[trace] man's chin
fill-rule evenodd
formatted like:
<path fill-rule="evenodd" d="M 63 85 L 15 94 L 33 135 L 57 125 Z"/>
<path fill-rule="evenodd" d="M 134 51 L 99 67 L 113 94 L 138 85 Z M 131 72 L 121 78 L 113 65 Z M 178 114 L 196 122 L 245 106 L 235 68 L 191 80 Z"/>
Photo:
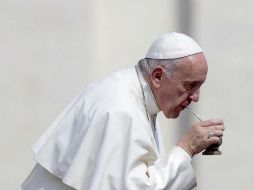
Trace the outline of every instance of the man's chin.
<path fill-rule="evenodd" d="M 177 113 L 171 117 L 174 118 L 172 119 L 178 118 L 180 114 L 180 113 L 181 112 Z"/>
<path fill-rule="evenodd" d="M 175 113 L 165 114 L 164 112 L 165 117 L 169 119 L 171 118 L 172 119 L 178 118 L 180 114 L 180 112 L 173 112 Z"/>

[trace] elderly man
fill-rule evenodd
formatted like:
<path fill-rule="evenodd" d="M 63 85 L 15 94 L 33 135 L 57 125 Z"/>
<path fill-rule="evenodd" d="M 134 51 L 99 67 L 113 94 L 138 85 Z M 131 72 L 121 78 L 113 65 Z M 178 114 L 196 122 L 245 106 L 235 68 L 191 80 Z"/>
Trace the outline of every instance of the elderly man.
<path fill-rule="evenodd" d="M 167 118 L 177 118 L 181 112 L 192 102 L 197 102 L 199 98 L 199 91 L 206 78 L 208 67 L 202 50 L 194 40 L 184 34 L 176 33 L 167 33 L 156 40 L 149 49 L 147 55 L 134 67 L 119 71 L 90 85 L 77 96 L 42 136 L 34 146 L 36 166 L 21 187 L 22 190 L 68 190 L 72 189 L 83 190 L 163 190 L 188 190 L 195 187 L 196 183 L 191 162 L 194 155 L 199 153 L 210 145 L 218 143 L 223 134 L 224 126 L 222 120 L 208 120 L 194 124 L 173 149 L 169 155 L 165 155 L 159 128 L 156 122 L 156 115 L 161 110 Z M 207 135 L 212 131 L 212 136 Z"/>

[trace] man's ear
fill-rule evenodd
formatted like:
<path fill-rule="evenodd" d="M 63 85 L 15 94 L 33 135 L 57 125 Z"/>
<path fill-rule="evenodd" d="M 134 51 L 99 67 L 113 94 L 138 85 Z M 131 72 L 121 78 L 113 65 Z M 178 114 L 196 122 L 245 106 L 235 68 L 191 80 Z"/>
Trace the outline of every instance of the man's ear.
<path fill-rule="evenodd" d="M 156 66 L 151 73 L 150 79 L 152 84 L 154 88 L 159 88 L 161 87 L 161 83 L 163 76 L 163 67 L 159 66 Z"/>

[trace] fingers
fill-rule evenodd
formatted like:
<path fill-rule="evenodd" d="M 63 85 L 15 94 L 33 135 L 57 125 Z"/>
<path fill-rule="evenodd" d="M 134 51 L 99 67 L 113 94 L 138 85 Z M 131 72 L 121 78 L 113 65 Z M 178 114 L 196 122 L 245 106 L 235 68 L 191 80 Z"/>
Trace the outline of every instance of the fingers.
<path fill-rule="evenodd" d="M 207 129 L 211 131 L 216 130 L 220 130 L 224 131 L 225 129 L 224 123 L 223 120 L 217 119 L 212 119 L 210 120 L 203 121 L 199 124 L 203 127 L 209 128 Z"/>
<path fill-rule="evenodd" d="M 214 125 L 216 126 L 211 126 L 210 129 L 213 130 L 219 130 L 224 131 L 225 130 L 225 126 L 223 125 Z"/>
<path fill-rule="evenodd" d="M 212 130 L 214 131 L 209 131 L 207 137 L 207 141 L 209 145 L 214 144 L 220 144 L 217 146 L 221 145 L 222 142 L 223 132 L 222 130 Z"/>
<path fill-rule="evenodd" d="M 214 137 L 210 137 L 207 142 L 208 142 L 208 146 L 212 145 L 213 144 L 219 144 L 219 146 L 222 142 L 221 138 L 217 136 L 212 136 Z"/>
<path fill-rule="evenodd" d="M 224 124 L 223 120 L 217 119 L 213 119 L 209 120 L 206 120 L 201 122 L 202 127 L 208 127 L 216 125 L 223 125 Z"/>
<path fill-rule="evenodd" d="M 209 137 L 207 138 L 211 138 L 209 136 L 209 132 L 210 132 L 214 133 L 210 136 L 212 137 L 217 136 L 218 137 L 223 136 L 223 131 L 221 130 L 211 130 L 213 131 L 209 131 L 207 136 Z"/>

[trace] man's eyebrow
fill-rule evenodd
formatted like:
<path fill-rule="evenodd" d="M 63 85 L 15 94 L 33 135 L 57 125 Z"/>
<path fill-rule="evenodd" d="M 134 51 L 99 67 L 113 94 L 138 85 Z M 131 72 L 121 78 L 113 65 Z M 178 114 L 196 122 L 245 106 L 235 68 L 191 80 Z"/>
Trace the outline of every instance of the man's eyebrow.
<path fill-rule="evenodd" d="M 204 80 L 187 80 L 182 82 L 186 83 L 190 83 L 188 84 L 195 83 L 204 83 L 206 81 Z"/>
<path fill-rule="evenodd" d="M 192 81 L 184 81 L 184 84 L 191 85 L 198 84 L 202 84 L 206 81 L 202 80 L 196 80 Z"/>
<path fill-rule="evenodd" d="M 199 83 L 203 81 L 199 81 L 195 80 L 196 81 L 184 81 L 184 83 L 189 84 Z"/>

